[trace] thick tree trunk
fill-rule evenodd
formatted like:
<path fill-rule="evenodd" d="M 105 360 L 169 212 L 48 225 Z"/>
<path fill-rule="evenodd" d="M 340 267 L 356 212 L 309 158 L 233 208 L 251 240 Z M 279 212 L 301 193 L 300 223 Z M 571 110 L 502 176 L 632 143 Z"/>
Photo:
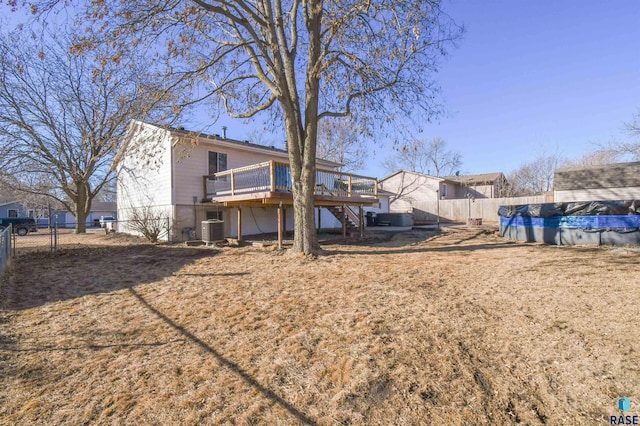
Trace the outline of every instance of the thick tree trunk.
<path fill-rule="evenodd" d="M 77 234 L 86 233 L 86 221 L 89 211 L 90 213 L 92 199 L 89 194 L 89 188 L 87 184 L 82 182 L 76 182 L 76 189 L 75 210 L 75 215 L 76 223 L 74 232 Z"/>
<path fill-rule="evenodd" d="M 319 248 L 315 226 L 314 192 L 315 184 L 315 167 L 304 166 L 299 180 L 294 180 L 293 184 L 294 212 L 294 242 L 293 251 L 307 255 L 315 255 L 319 253 Z"/>
<path fill-rule="evenodd" d="M 86 219 L 88 215 L 87 212 L 83 211 L 83 208 L 78 208 L 78 206 L 76 206 L 75 217 L 76 218 L 75 231 L 73 231 L 77 234 L 84 233 L 86 233 Z"/>
<path fill-rule="evenodd" d="M 319 251 L 319 247 L 315 227 L 314 193 L 315 187 L 315 158 L 308 162 L 306 141 L 298 126 L 287 119 L 287 134 L 289 142 L 289 154 L 293 191 L 292 190 L 294 209 L 294 240 L 293 251 L 307 255 L 316 255 Z"/>

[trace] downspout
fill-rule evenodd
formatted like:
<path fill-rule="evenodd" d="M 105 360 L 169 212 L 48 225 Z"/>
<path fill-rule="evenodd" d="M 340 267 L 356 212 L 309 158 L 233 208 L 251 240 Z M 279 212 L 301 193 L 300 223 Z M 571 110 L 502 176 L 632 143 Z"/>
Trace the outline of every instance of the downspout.
<path fill-rule="evenodd" d="M 175 201 L 175 174 L 174 153 L 174 149 L 177 144 L 179 139 L 177 137 L 175 143 L 171 143 L 171 133 L 169 133 L 170 160 L 170 199 L 171 209 L 169 221 L 169 228 L 167 238 L 167 242 L 173 242 L 173 235 L 175 227 L 176 208 Z"/>

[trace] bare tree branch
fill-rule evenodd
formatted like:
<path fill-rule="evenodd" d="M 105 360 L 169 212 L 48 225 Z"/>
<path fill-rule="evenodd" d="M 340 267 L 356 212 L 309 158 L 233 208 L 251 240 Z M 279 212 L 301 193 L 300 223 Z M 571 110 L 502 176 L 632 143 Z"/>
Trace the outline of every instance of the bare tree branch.
<path fill-rule="evenodd" d="M 46 42 L 39 44 L 38 39 L 28 44 L 21 37 L 20 50 L 13 48 L 21 34 L 7 34 L 0 40 L 0 150 L 5 151 L 3 174 L 13 176 L 16 189 L 26 193 L 45 195 L 62 203 L 76 215 L 76 232 L 84 232 L 86 219 L 92 201 L 108 182 L 113 180 L 121 142 L 131 118 L 162 118 L 158 108 L 168 102 L 167 91 L 153 91 L 154 84 L 143 79 L 149 75 L 133 60 L 112 59 L 107 47 L 84 56 L 70 53 L 71 43 L 61 30 L 56 36 L 50 35 Z M 54 182 L 55 186 L 41 186 L 41 181 Z"/>
<path fill-rule="evenodd" d="M 387 171 L 392 172 L 403 169 L 438 177 L 450 176 L 455 174 L 459 169 L 462 164 L 462 155 L 458 152 L 446 149 L 446 142 L 442 139 L 437 137 L 428 141 L 424 139 L 415 139 L 396 148 L 396 154 L 389 157 L 383 162 L 383 166 Z"/>

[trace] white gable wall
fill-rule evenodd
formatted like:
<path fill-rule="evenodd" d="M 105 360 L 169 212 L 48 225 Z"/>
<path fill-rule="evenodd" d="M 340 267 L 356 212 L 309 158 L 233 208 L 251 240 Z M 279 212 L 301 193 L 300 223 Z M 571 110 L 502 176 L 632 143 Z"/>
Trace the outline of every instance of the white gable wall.
<path fill-rule="evenodd" d="M 391 176 L 380 182 L 380 189 L 392 193 L 389 200 L 389 211 L 403 213 L 412 211 L 412 206 L 419 201 L 425 201 L 436 200 L 439 194 L 436 190 L 442 191 L 441 179 L 425 175 L 409 172 L 402 171 Z M 450 192 L 453 188 L 450 185 L 448 189 Z"/>
<path fill-rule="evenodd" d="M 154 126 L 138 122 L 132 122 L 131 134 L 133 135 L 129 141 L 130 150 L 121 163 L 118 172 L 117 198 L 118 214 L 118 230 L 124 232 L 135 233 L 128 227 L 132 210 L 147 207 L 152 207 L 167 216 L 169 220 L 173 220 L 173 194 L 171 166 L 172 162 L 172 139 L 169 132 Z"/>

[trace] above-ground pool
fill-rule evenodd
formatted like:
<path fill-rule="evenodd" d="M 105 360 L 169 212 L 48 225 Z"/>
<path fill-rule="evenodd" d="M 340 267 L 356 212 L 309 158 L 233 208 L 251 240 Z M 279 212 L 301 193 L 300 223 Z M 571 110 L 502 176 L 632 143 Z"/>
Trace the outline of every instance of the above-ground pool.
<path fill-rule="evenodd" d="M 503 206 L 499 208 L 500 224 L 500 235 L 511 240 L 531 242 L 543 242 L 548 244 L 565 245 L 583 244 L 620 246 L 627 245 L 640 246 L 640 201 L 635 200 L 627 201 L 605 201 L 583 202 L 533 204 L 514 206 Z"/>

